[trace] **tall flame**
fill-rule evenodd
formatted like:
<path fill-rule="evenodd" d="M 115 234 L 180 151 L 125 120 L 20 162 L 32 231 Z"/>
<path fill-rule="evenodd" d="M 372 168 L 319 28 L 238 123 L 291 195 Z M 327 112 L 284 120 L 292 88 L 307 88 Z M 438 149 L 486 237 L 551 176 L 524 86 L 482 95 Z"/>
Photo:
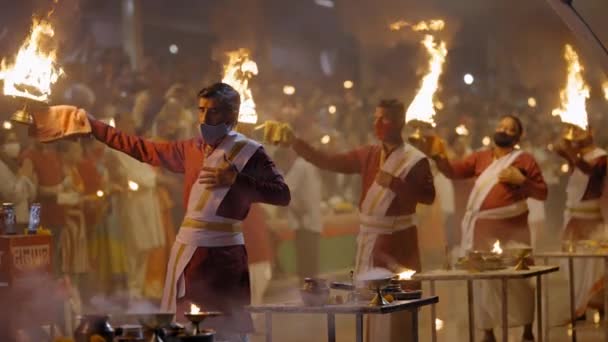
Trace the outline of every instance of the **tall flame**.
<path fill-rule="evenodd" d="M 437 19 L 438 20 L 421 21 L 415 24 L 410 23 L 406 21 L 402 20 L 397 21 L 390 24 L 389 27 L 391 30 L 396 31 L 400 30 L 405 27 L 410 27 L 414 31 L 441 31 L 445 27 L 445 23 L 443 20 Z"/>
<path fill-rule="evenodd" d="M 434 117 L 436 113 L 433 101 L 434 95 L 438 87 L 438 83 L 447 54 L 446 44 L 442 41 L 436 42 L 432 35 L 427 34 L 422 42 L 430 56 L 429 63 L 429 70 L 422 80 L 422 84 L 417 94 L 407 110 L 405 117 L 406 123 L 416 120 L 428 123 L 435 127 Z"/>
<path fill-rule="evenodd" d="M 250 52 L 246 49 L 240 49 L 226 53 L 229 59 L 227 64 L 224 67 L 224 76 L 222 82 L 229 84 L 239 92 L 241 99 L 238 121 L 244 123 L 256 124 L 258 120 L 255 103 L 253 99 L 252 93 L 248 83 L 251 78 L 258 74 L 258 70 L 257 65 L 254 61 L 250 59 Z"/>
<path fill-rule="evenodd" d="M 500 245 L 500 241 L 498 240 L 496 240 L 496 241 L 493 245 L 492 253 L 498 254 L 502 254 L 503 252 L 503 251 Z"/>
<path fill-rule="evenodd" d="M 566 87 L 560 93 L 561 103 L 561 107 L 552 111 L 554 116 L 559 115 L 562 122 L 574 125 L 586 130 L 588 127 L 588 116 L 586 110 L 586 101 L 590 96 L 590 91 L 584 80 L 582 75 L 583 67 L 580 63 L 578 56 L 570 44 L 565 45 L 565 52 L 564 56 L 568 64 L 568 73 Z"/>
<path fill-rule="evenodd" d="M 38 20 L 34 19 L 30 35 L 25 41 L 18 52 L 13 64 L 11 66 L 4 58 L 0 63 L 0 79 L 4 79 L 4 94 L 6 95 L 22 97 L 38 101 L 47 101 L 51 93 L 51 86 L 57 81 L 63 70 L 56 65 L 56 52 L 53 48 L 47 51 L 43 48 L 44 42 L 54 36 L 54 30 L 51 24 L 44 20 Z"/>

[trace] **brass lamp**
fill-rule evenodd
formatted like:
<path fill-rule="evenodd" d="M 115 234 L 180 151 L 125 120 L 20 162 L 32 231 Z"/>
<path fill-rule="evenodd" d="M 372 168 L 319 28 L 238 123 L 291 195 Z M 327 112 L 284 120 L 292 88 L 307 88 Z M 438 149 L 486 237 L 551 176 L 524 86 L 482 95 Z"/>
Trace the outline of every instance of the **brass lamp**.
<path fill-rule="evenodd" d="M 34 124 L 34 118 L 32 114 L 31 110 L 48 106 L 48 103 L 40 101 L 37 101 L 29 99 L 23 99 L 23 107 L 12 114 L 10 120 L 16 123 L 29 126 Z"/>

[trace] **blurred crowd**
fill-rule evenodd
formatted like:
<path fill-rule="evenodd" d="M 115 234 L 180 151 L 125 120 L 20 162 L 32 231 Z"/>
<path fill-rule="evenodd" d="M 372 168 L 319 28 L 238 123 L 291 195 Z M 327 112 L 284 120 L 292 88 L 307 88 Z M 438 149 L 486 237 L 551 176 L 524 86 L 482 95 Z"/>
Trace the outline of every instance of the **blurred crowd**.
<path fill-rule="evenodd" d="M 27 224 L 27 207 L 34 202 L 42 203 L 42 227 L 52 230 L 57 250 L 55 264 L 57 273 L 66 276 L 85 300 L 99 295 L 124 295 L 125 300 L 136 298 L 159 300 L 162 294 L 166 263 L 172 242 L 183 217 L 184 203 L 181 176 L 145 165 L 109 149 L 92 139 L 46 144 L 39 144 L 27 138 L 25 130 L 5 121 L 0 132 L 0 176 L 3 180 L 0 190 L 0 201 L 16 203 L 18 223 Z M 124 131 L 160 141 L 187 139 L 198 135 L 196 93 L 201 87 L 221 79 L 221 60 L 199 74 L 152 58 L 144 60 L 139 70 L 133 70 L 127 56 L 119 49 L 75 51 L 64 62 L 65 76 L 54 86 L 52 103 L 75 105 Z M 295 80 L 295 93 L 283 90 L 285 83 L 266 78 L 251 82 L 260 122 L 274 120 L 291 123 L 298 135 L 331 152 L 343 151 L 375 141 L 371 130 L 375 105 L 380 99 L 404 94 L 401 99 L 405 102 L 415 94 L 400 85 L 399 80 L 384 80 L 376 87 L 362 87 L 356 80 L 348 86 L 328 87 L 323 84 L 307 84 L 305 77 Z M 499 101 L 492 101 L 466 94 L 448 94 L 452 89 L 442 89 L 437 97 L 448 99 L 437 105 L 438 133 L 447 140 L 453 157 L 460 157 L 489 143 L 496 119 L 503 114 L 514 113 L 523 119 L 526 129 L 521 147 L 532 152 L 540 163 L 546 180 L 550 187 L 550 198 L 541 212 L 560 212 L 567 169 L 551 150 L 559 130 L 559 119 L 550 115 L 551 109 L 539 99 L 503 98 Z M 457 242 L 457 228 L 470 184 L 447 181 L 437 174 L 436 180 L 440 194 L 438 204 L 445 215 L 446 240 Z M 356 207 L 361 184 L 355 176 L 337 175 L 317 170 L 321 175 L 321 211 L 336 203 L 349 203 Z M 588 103 L 591 125 L 597 129 L 603 126 L 602 110 L 605 106 L 603 97 L 594 96 Z M 0 104 L 1 120 L 8 120 L 11 113 L 19 107 L 18 101 L 2 98 Z M 268 146 L 280 168 L 289 169 L 293 163 L 293 157 Z M 548 215 L 545 225 L 557 231 L 560 227 L 561 215 Z M 608 138 L 597 131 L 596 140 L 600 146 L 606 146 Z M 280 212 L 269 215 L 286 215 Z"/>

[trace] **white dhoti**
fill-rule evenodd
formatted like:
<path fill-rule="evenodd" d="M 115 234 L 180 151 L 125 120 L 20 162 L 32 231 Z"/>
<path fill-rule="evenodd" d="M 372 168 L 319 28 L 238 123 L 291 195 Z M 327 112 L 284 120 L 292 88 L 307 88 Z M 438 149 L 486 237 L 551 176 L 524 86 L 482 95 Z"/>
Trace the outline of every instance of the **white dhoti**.
<path fill-rule="evenodd" d="M 485 210 L 481 210 L 483 203 L 492 189 L 498 182 L 499 173 L 510 166 L 523 151 L 516 150 L 494 161 L 478 176 L 467 203 L 467 211 L 463 220 L 461 250 L 463 254 L 474 248 L 474 233 L 478 219 L 501 220 L 520 216 L 528 212 L 528 207 L 526 201 L 522 201 L 506 206 Z M 502 322 L 502 282 L 498 280 L 482 280 L 474 282 L 475 299 L 474 304 L 476 327 L 486 330 L 492 329 Z M 507 285 L 508 326 L 518 326 L 530 324 L 534 321 L 534 289 L 528 280 L 508 280 Z"/>
<path fill-rule="evenodd" d="M 361 205 L 360 230 L 357 240 L 357 253 L 355 269 L 355 273 L 359 274 L 377 266 L 374 261 L 379 262 L 392 271 L 397 271 L 405 266 L 404 261 L 399 259 L 404 256 L 392 255 L 393 251 L 383 251 L 376 248 L 377 241 L 389 235 L 396 234 L 402 235 L 411 232 L 415 238 L 416 215 L 386 216 L 389 207 L 395 198 L 395 194 L 389 189 L 381 186 L 374 182 L 367 192 Z M 365 341 L 370 342 L 409 341 L 412 334 L 411 312 L 401 312 L 383 315 L 368 315 L 366 322 L 366 332 Z M 401 179 L 405 179 L 412 167 L 425 158 L 423 154 L 406 144 L 403 148 L 393 151 L 385 161 L 381 158 L 381 170 Z M 385 255 L 375 255 L 381 252 Z M 409 248 L 405 244 L 402 248 Z"/>
<path fill-rule="evenodd" d="M 474 303 L 475 307 L 475 314 L 476 326 L 480 329 L 489 330 L 499 325 L 502 321 L 502 282 L 499 280 L 483 280 L 474 282 L 475 299 Z M 530 324 L 534 321 L 535 299 L 534 287 L 528 279 L 518 280 L 509 280 L 507 283 L 507 295 L 508 321 L 509 327 L 515 327 Z"/>

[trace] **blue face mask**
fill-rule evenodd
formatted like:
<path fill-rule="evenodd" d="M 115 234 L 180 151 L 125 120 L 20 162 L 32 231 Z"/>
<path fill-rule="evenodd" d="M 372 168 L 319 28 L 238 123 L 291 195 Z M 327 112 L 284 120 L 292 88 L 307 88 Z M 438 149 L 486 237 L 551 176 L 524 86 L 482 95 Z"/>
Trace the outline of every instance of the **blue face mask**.
<path fill-rule="evenodd" d="M 213 145 L 220 141 L 230 130 L 230 126 L 225 123 L 220 123 L 222 124 L 214 125 L 204 124 L 200 124 L 200 132 L 203 139 L 206 144 Z"/>

